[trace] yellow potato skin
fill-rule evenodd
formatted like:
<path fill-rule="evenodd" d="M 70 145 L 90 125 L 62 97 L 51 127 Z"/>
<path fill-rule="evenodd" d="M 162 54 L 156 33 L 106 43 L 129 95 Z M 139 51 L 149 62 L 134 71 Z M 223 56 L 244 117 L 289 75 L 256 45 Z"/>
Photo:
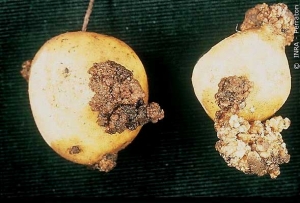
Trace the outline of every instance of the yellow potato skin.
<path fill-rule="evenodd" d="M 216 105 L 215 96 L 218 90 L 218 84 L 223 77 L 234 76 L 246 76 L 249 80 L 253 82 L 253 89 L 246 100 L 246 107 L 239 112 L 239 116 L 244 117 L 247 121 L 261 120 L 265 120 L 277 112 L 285 102 L 290 93 L 291 85 L 291 77 L 289 67 L 284 48 L 284 38 L 278 35 L 272 34 L 272 27 L 266 26 L 257 29 L 250 29 L 242 32 L 238 32 L 223 40 L 213 47 L 199 59 L 194 68 L 192 75 L 192 82 L 197 99 L 199 100 L 205 111 L 211 119 L 215 119 L 215 114 L 220 108 Z"/>
<path fill-rule="evenodd" d="M 139 127 L 133 131 L 127 130 L 120 134 L 106 134 L 104 127 L 100 127 L 96 122 L 98 113 L 90 110 L 89 102 L 94 94 L 89 87 L 89 83 L 90 75 L 88 71 L 93 64 L 109 60 L 117 62 L 133 72 L 134 78 L 138 80 L 146 95 L 144 99 L 147 104 L 148 100 L 148 87 L 147 76 L 143 65 L 136 53 L 125 43 L 113 37 L 97 33 L 77 31 L 79 32 L 68 32 L 54 37 L 45 43 L 36 54 L 32 62 L 29 81 L 29 96 L 32 113 L 38 128 L 45 141 L 54 150 L 63 157 L 73 162 L 86 165 L 92 165 L 98 162 L 102 156 L 108 153 L 115 153 L 127 146 L 137 135 L 142 127 Z M 79 146 L 80 152 L 74 154 L 70 153 L 71 146 Z"/>

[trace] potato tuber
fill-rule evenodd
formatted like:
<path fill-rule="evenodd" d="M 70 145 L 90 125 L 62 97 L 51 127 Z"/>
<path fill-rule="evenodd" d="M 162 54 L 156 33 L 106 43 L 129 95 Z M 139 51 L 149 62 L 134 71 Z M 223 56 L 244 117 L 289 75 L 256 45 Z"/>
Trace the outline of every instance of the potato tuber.
<path fill-rule="evenodd" d="M 213 47 L 199 59 L 194 68 L 192 75 L 192 82 L 195 94 L 208 116 L 215 121 L 214 127 L 220 140 L 216 143 L 216 149 L 224 159 L 228 165 L 248 174 L 256 174 L 260 176 L 270 174 L 271 178 L 276 178 L 280 173 L 279 164 L 289 162 L 290 156 L 282 139 L 281 131 L 288 128 L 290 124 L 290 119 L 277 116 L 270 119 L 285 103 L 290 93 L 291 85 L 291 78 L 288 61 L 285 52 L 285 46 L 290 45 L 294 37 L 294 17 L 285 4 L 280 3 L 269 6 L 265 3 L 257 5 L 247 11 L 240 31 L 226 38 Z"/>
<path fill-rule="evenodd" d="M 29 95 L 32 112 L 38 128 L 46 142 L 59 154 L 69 160 L 80 164 L 96 166 L 102 171 L 110 171 L 115 165 L 117 152 L 127 146 L 137 135 L 143 125 L 149 122 L 156 122 L 164 117 L 164 113 L 157 103 L 148 103 L 148 86 L 146 72 L 138 57 L 130 47 L 123 42 L 113 37 L 91 32 L 78 31 L 61 34 L 47 41 L 37 53 L 31 63 L 29 82 Z"/>
<path fill-rule="evenodd" d="M 64 33 L 50 39 L 39 49 L 34 58 L 23 63 L 21 73 L 28 82 L 28 88 L 31 110 L 38 129 L 46 142 L 53 150 L 66 159 L 79 164 L 87 165 L 105 172 L 112 170 L 116 165 L 117 156 L 118 152 L 130 144 L 140 131 L 142 126 L 149 122 L 155 123 L 164 118 L 164 112 L 156 102 L 148 103 L 149 94 L 147 76 L 143 65 L 136 53 L 124 42 L 111 36 L 86 31 L 87 24 L 91 11 L 93 0 L 91 0 L 85 18 L 82 31 Z"/>

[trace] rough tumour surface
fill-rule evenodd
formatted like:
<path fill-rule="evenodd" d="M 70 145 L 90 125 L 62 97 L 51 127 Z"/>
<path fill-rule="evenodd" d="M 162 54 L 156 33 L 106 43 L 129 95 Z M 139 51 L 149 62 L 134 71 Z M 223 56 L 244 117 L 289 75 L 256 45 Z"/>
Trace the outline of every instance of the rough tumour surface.
<path fill-rule="evenodd" d="M 153 103 L 145 104 L 144 99 L 145 95 L 138 81 L 133 78 L 133 73 L 121 65 L 112 61 L 107 61 L 102 63 L 96 63 L 90 68 L 89 72 L 91 75 L 89 87 L 96 93 L 90 101 L 91 110 L 99 112 L 97 123 L 101 126 L 106 127 L 106 132 L 111 134 L 123 132 L 126 129 L 133 130 L 140 126 L 149 122 L 156 123 L 164 117 L 164 112 L 157 103 Z"/>
<path fill-rule="evenodd" d="M 290 119 L 279 116 L 267 120 L 263 123 L 260 121 L 249 122 L 238 115 L 239 110 L 246 106 L 246 99 L 251 91 L 253 84 L 245 77 L 229 76 L 221 80 L 219 84 L 219 89 L 215 96 L 217 104 L 218 104 L 221 110 L 216 112 L 215 127 L 219 141 L 215 144 L 216 149 L 224 159 L 228 165 L 228 166 L 233 167 L 247 174 L 256 174 L 259 176 L 270 174 L 271 178 L 276 178 L 280 173 L 279 164 L 288 163 L 290 158 L 284 142 L 281 135 L 282 130 L 288 128 L 290 124 Z"/>
<path fill-rule="evenodd" d="M 31 63 L 32 61 L 30 60 L 26 60 L 28 61 L 24 61 L 22 64 L 22 68 L 20 72 L 23 78 L 28 82 L 29 80 L 30 73 Z"/>
<path fill-rule="evenodd" d="M 110 154 L 105 154 L 101 159 L 99 162 L 99 163 L 94 164 L 93 168 L 96 169 L 100 170 L 98 171 L 108 172 L 112 170 L 116 165 L 117 157 L 117 153 L 108 153 Z"/>
<path fill-rule="evenodd" d="M 255 6 L 256 7 L 250 9 L 246 12 L 244 21 L 241 26 L 241 31 L 250 29 L 254 28 L 258 28 L 262 26 L 267 24 L 272 26 L 273 27 L 276 34 L 284 36 L 286 40 L 286 45 L 290 45 L 294 38 L 295 27 L 294 24 L 294 17 L 292 12 L 288 9 L 287 5 L 280 3 L 269 6 L 265 3 L 261 4 L 259 4 Z"/>
<path fill-rule="evenodd" d="M 69 150 L 69 154 L 77 154 L 81 152 L 81 151 L 80 147 L 76 145 L 77 146 L 72 146 Z"/>
<path fill-rule="evenodd" d="M 241 104 L 243 104 L 245 100 L 249 94 L 253 85 L 251 82 L 246 79 L 247 78 L 242 76 L 238 77 L 234 76 L 230 76 L 226 78 L 222 78 L 219 84 L 218 83 L 219 90 L 215 97 L 218 102 L 218 105 L 221 109 L 226 110 L 234 109 L 237 110 L 239 109 Z"/>

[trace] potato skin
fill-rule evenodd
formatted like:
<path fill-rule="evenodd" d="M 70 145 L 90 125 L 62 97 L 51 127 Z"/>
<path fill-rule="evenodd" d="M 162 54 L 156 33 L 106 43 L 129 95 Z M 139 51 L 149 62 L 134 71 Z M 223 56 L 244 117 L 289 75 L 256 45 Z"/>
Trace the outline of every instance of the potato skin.
<path fill-rule="evenodd" d="M 238 32 L 223 40 L 213 47 L 204 55 L 199 59 L 194 68 L 192 75 L 192 82 L 197 99 L 199 100 L 204 109 L 211 119 L 215 119 L 215 114 L 220 108 L 216 105 L 215 96 L 218 90 L 218 84 L 223 77 L 234 76 L 245 76 L 254 83 L 253 89 L 246 100 L 246 107 L 239 112 L 239 115 L 249 121 L 260 120 L 265 120 L 277 112 L 285 102 L 289 95 L 291 87 L 291 77 L 289 67 L 284 48 L 284 37 L 272 34 L 272 27 L 265 26 L 258 29 L 252 29 L 241 32 Z"/>
<path fill-rule="evenodd" d="M 34 119 L 40 132 L 47 144 L 63 157 L 73 162 L 86 165 L 92 165 L 99 161 L 104 154 L 115 153 L 127 146 L 137 135 L 141 128 L 139 127 L 133 131 L 126 130 L 120 134 L 107 134 L 104 127 L 100 127 L 96 122 L 98 113 L 94 112 L 90 109 L 89 102 L 94 94 L 89 87 L 89 78 L 91 77 L 88 73 L 89 68 L 95 63 L 104 62 L 108 60 L 114 61 L 124 66 L 133 72 L 134 78 L 138 80 L 146 95 L 143 101 L 148 102 L 148 87 L 147 76 L 142 63 L 134 51 L 125 43 L 113 37 L 97 33 L 77 31 L 79 32 L 68 32 L 54 37 L 45 43 L 36 54 L 32 62 L 30 78 L 29 79 L 29 93 L 30 103 Z M 71 152 L 73 145 L 78 149 L 76 153 Z"/>

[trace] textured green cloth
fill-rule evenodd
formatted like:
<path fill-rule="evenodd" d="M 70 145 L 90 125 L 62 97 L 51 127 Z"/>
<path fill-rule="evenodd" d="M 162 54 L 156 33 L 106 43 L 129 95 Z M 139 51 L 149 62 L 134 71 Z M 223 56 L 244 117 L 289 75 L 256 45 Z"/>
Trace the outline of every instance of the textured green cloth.
<path fill-rule="evenodd" d="M 156 124 L 146 124 L 133 143 L 120 152 L 116 168 L 108 173 L 102 173 L 63 159 L 46 144 L 37 129 L 30 110 L 26 81 L 20 75 L 22 61 L 32 58 L 45 41 L 58 34 L 81 29 L 85 12 L 89 0 L 0 0 L 0 133 L 0 177 L 0 197 L 30 197 L 34 196 L 63 197 L 85 196 L 90 197 L 124 196 L 128 197 L 137 196 L 147 197 L 152 196 L 163 197 L 201 196 L 299 196 L 300 168 L 300 132 L 299 125 L 300 71 L 293 68 L 292 64 L 300 60 L 293 57 L 294 44 L 286 48 L 292 76 L 292 91 L 288 100 L 279 113 L 291 119 L 292 123 L 291 127 L 282 133 L 291 157 L 290 163 L 281 165 L 281 175 L 273 181 L 269 176 L 259 177 L 252 175 L 246 175 L 236 169 L 228 167 L 214 147 L 217 138 L 213 127 L 213 123 L 205 113 L 195 96 L 191 82 L 192 70 L 199 57 L 221 40 L 235 32 L 236 25 L 242 22 L 246 10 L 262 1 L 243 1 L 163 0 L 96 0 L 87 30 L 114 36 L 124 41 L 132 47 L 144 63 L 149 79 L 150 101 L 158 102 L 165 111 L 165 118 Z M 285 1 L 293 13 L 300 1 Z"/>

